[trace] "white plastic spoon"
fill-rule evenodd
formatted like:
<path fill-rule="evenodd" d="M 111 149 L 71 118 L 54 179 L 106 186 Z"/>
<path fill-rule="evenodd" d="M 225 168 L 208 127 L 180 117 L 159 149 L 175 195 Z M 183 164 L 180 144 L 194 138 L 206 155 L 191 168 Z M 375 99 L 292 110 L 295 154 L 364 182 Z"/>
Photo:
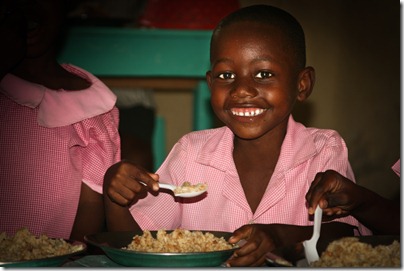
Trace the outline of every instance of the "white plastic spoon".
<path fill-rule="evenodd" d="M 319 260 L 319 255 L 316 247 L 318 239 L 319 239 L 321 227 L 322 215 L 323 210 L 318 206 L 317 205 L 314 215 L 314 223 L 313 234 L 311 238 L 311 239 L 304 241 L 303 243 L 306 259 L 309 265 L 313 262 Z"/>
<path fill-rule="evenodd" d="M 178 197 L 189 198 L 198 196 L 206 192 L 207 191 L 206 189 L 202 190 L 186 192 L 176 193 L 176 189 L 182 187 L 180 186 L 176 186 L 172 184 L 170 184 L 158 182 L 160 188 L 166 189 L 170 190 L 174 192 L 174 196 Z M 139 183 L 141 183 L 146 186 L 146 184 L 142 182 Z"/>

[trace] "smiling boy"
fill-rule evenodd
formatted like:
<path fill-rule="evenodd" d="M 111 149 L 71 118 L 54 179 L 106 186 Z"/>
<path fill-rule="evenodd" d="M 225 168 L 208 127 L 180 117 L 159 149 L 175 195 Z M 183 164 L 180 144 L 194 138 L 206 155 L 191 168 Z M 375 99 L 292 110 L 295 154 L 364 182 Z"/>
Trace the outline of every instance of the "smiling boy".
<path fill-rule="evenodd" d="M 216 115 L 226 125 L 219 128 L 193 132 L 184 136 L 177 142 L 156 174 L 148 173 L 128 162 L 121 162 L 113 166 L 107 171 L 104 184 L 104 201 L 106 205 L 108 229 L 112 231 L 119 230 L 146 229 L 151 230 L 183 228 L 193 230 L 224 231 L 235 232 L 229 242 L 234 243 L 245 238 L 248 242 L 235 252 L 234 256 L 226 263 L 231 266 L 257 266 L 265 263 L 265 253 L 285 244 L 309 239 L 312 233 L 312 221 L 309 217 L 305 196 L 316 173 L 326 169 L 333 169 L 354 181 L 354 177 L 348 158 L 348 153 L 345 143 L 336 131 L 306 127 L 293 119 L 291 113 L 295 103 L 305 101 L 311 94 L 315 79 L 314 68 L 306 66 L 304 33 L 300 25 L 291 15 L 280 9 L 265 5 L 257 5 L 241 9 L 224 18 L 213 32 L 210 51 L 211 69 L 207 72 L 206 77 L 211 93 L 211 105 Z M 186 180 L 192 183 L 207 182 L 208 193 L 189 200 L 174 200 L 170 194 L 162 193 L 154 194 L 158 189 L 158 180 L 180 184 Z M 322 226 L 322 235 L 335 237 L 354 234 L 355 227 L 365 234 L 370 232 L 351 217 L 345 217 Z M 148 187 L 141 186 L 138 181 L 147 183 Z M 148 189 L 152 190 L 150 194 L 143 194 Z"/>

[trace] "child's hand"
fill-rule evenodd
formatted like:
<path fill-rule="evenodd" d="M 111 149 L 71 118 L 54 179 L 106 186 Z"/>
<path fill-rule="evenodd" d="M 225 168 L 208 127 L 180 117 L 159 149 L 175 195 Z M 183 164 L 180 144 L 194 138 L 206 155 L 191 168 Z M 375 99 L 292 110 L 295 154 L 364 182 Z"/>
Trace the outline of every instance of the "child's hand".
<path fill-rule="evenodd" d="M 115 164 L 108 169 L 104 177 L 104 181 L 103 188 L 104 194 L 108 196 L 110 200 L 122 206 L 130 206 L 139 194 L 143 192 L 149 188 L 156 192 L 159 188 L 157 182 L 160 177 L 156 174 L 150 173 L 138 166 L 128 161 L 122 161 Z M 138 181 L 141 181 L 147 185 L 146 187 Z"/>
<path fill-rule="evenodd" d="M 265 256 L 267 252 L 271 251 L 275 248 L 275 244 L 274 239 L 272 235 L 273 231 L 270 228 L 274 225 L 256 224 L 249 224 L 241 227 L 235 231 L 232 236 L 229 240 L 230 243 L 235 244 L 241 240 L 247 241 L 238 249 L 234 253 L 228 261 L 226 262 L 227 266 L 261 266 L 265 264 Z"/>
<path fill-rule="evenodd" d="M 328 171 L 317 173 L 317 174 L 306 195 L 306 199 L 309 205 L 309 213 L 313 214 L 316 207 L 318 204 L 323 209 L 323 213 L 329 216 L 336 215 L 347 215 L 360 204 L 361 188 L 357 185 L 337 172 L 332 170 L 326 170 Z"/>

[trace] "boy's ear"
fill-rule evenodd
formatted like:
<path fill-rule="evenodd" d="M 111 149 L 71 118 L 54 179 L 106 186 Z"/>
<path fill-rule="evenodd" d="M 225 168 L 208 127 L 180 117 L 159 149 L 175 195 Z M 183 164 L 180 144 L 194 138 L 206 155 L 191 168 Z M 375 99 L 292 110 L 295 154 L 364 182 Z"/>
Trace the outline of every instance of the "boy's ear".
<path fill-rule="evenodd" d="M 315 80 L 315 71 L 313 67 L 306 67 L 301 71 L 299 75 L 298 86 L 298 94 L 297 99 L 301 102 L 307 99 L 311 94 L 314 86 Z"/>

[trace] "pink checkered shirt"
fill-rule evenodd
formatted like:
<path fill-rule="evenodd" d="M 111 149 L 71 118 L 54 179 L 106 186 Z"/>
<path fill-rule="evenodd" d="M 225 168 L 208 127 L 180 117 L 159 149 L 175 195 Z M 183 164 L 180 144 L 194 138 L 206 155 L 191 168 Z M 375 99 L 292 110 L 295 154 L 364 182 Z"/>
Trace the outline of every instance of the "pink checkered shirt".
<path fill-rule="evenodd" d="M 186 181 L 193 183 L 207 182 L 208 189 L 207 196 L 192 203 L 192 199 L 176 200 L 169 194 L 161 193 L 157 196 L 150 195 L 134 204 L 130 209 L 133 216 L 142 228 L 151 230 L 183 228 L 191 230 L 225 231 L 231 232 L 243 225 L 250 223 L 280 223 L 298 225 L 310 225 L 314 224 L 309 219 L 305 199 L 305 195 L 317 172 L 333 169 L 354 181 L 354 175 L 348 160 L 348 155 L 346 145 L 338 133 L 332 130 L 324 130 L 313 128 L 307 128 L 296 122 L 290 117 L 286 136 L 283 143 L 279 159 L 272 177 L 264 195 L 255 213 L 252 212 L 247 201 L 236 170 L 232 156 L 234 134 L 227 127 L 191 132 L 180 139 L 173 148 L 164 162 L 157 172 L 160 176 L 161 181 L 172 182 L 179 185 Z M 362 234 L 370 234 L 369 230 L 360 225 L 357 220 L 350 216 L 338 220 L 357 226 Z"/>
<path fill-rule="evenodd" d="M 392 166 L 392 169 L 400 178 L 401 174 L 401 159 L 400 159 Z"/>
<path fill-rule="evenodd" d="M 4 77 L 0 84 L 0 148 L 1 152 L 0 165 L 0 232 L 5 231 L 10 235 L 22 227 L 27 227 L 33 234 L 46 234 L 51 237 L 69 238 L 77 209 L 82 181 L 101 194 L 103 177 L 107 168 L 120 159 L 120 141 L 118 131 L 118 111 L 115 105 L 116 97 L 101 81 L 86 71 L 71 65 L 63 65 L 65 69 L 82 77 L 92 83 L 91 87 L 81 91 L 49 90 L 43 86 L 31 83 L 9 74 Z"/>

